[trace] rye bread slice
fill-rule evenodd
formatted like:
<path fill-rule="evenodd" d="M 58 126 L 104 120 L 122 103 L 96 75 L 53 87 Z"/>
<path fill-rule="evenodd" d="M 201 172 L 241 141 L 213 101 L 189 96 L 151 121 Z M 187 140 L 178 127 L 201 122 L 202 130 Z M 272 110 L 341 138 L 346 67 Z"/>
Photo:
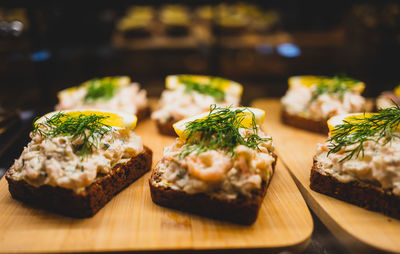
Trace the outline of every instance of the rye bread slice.
<path fill-rule="evenodd" d="M 164 135 L 173 136 L 177 136 L 173 128 L 173 124 L 177 122 L 178 120 L 171 118 L 170 118 L 164 123 L 163 123 L 158 120 L 156 120 L 156 123 L 159 133 Z"/>
<path fill-rule="evenodd" d="M 319 121 L 307 118 L 302 117 L 297 115 L 291 114 L 284 110 L 283 109 L 281 114 L 282 122 L 288 125 L 307 130 L 324 134 L 327 134 L 329 131 L 326 121 L 328 120 L 319 120 Z"/>
<path fill-rule="evenodd" d="M 203 216 L 221 220 L 228 221 L 240 224 L 249 225 L 253 224 L 256 220 L 262 203 L 267 191 L 268 186 L 272 178 L 273 174 L 268 182 L 263 180 L 261 188 L 253 191 L 251 197 L 240 195 L 235 199 L 226 199 L 203 193 L 190 194 L 184 191 L 173 189 L 169 187 L 162 186 L 158 184 L 162 181 L 162 173 L 153 169 L 151 177 L 149 180 L 151 195 L 153 202 L 159 205 Z M 277 156 L 273 154 L 275 160 L 272 166 L 274 172 Z"/>
<path fill-rule="evenodd" d="M 68 216 L 81 218 L 93 216 L 117 194 L 122 190 L 151 169 L 152 161 L 152 151 L 148 148 L 144 146 L 144 151 L 140 154 L 132 158 L 124 164 L 117 164 L 110 173 L 98 176 L 94 182 L 86 188 L 83 192 L 77 193 L 70 189 L 59 187 L 55 187 L 48 185 L 43 185 L 39 187 L 34 187 L 23 180 L 17 181 L 12 178 L 12 172 L 8 171 L 5 176 L 9 186 L 9 190 L 13 198 L 37 207 L 42 208 Z"/>
<path fill-rule="evenodd" d="M 325 172 L 314 158 L 313 166 L 311 170 L 310 183 L 310 188 L 315 191 L 322 193 L 353 204 L 369 210 L 376 211 L 395 218 L 400 219 L 400 196 L 398 196 L 389 191 L 375 185 L 359 181 L 354 181 L 346 183 L 340 181 L 331 175 Z"/>
<path fill-rule="evenodd" d="M 139 122 L 149 117 L 151 113 L 151 108 L 149 106 L 145 106 L 147 107 L 140 108 L 136 114 L 138 121 Z"/>

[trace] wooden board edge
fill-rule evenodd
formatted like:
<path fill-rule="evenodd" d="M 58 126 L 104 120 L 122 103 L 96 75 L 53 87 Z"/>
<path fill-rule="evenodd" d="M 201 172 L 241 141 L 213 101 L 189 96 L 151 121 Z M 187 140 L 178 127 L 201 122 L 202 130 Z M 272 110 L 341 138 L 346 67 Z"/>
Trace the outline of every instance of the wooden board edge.
<path fill-rule="evenodd" d="M 272 248 L 244 248 L 234 248 L 230 249 L 224 248 L 192 248 L 194 249 L 182 248 L 178 249 L 174 248 L 169 248 L 161 250 L 159 249 L 152 249 L 146 248 L 134 250 L 119 249 L 115 249 L 104 251 L 100 251 L 96 250 L 90 251 L 85 250 L 81 251 L 77 250 L 72 252 L 63 252 L 64 254 L 75 253 L 131 253 L 162 254 L 176 254 L 180 253 L 189 254 L 198 254 L 202 253 L 209 254 L 211 253 L 216 254 L 256 254 L 269 254 L 285 252 L 292 253 L 300 253 L 304 252 L 311 242 L 311 238 L 309 238 L 304 241 L 298 244 L 289 246 Z M 51 251 L 47 252 L 39 251 L 22 251 L 24 252 L 17 251 L 13 252 L 0 250 L 0 253 L 17 253 L 36 254 L 41 253 L 46 254 L 50 254 L 61 253 L 58 251 Z"/>
<path fill-rule="evenodd" d="M 356 253 L 374 253 L 379 254 L 388 253 L 400 253 L 394 250 L 390 249 L 385 249 L 378 246 L 371 245 L 358 238 L 339 225 L 325 210 L 319 203 L 316 199 L 311 192 L 313 191 L 302 184 L 297 178 L 295 174 L 293 174 L 285 162 L 282 159 L 282 162 L 294 181 L 301 193 L 306 202 L 312 210 L 318 217 L 325 226 L 330 230 L 333 235 L 348 247 L 352 251 Z"/>

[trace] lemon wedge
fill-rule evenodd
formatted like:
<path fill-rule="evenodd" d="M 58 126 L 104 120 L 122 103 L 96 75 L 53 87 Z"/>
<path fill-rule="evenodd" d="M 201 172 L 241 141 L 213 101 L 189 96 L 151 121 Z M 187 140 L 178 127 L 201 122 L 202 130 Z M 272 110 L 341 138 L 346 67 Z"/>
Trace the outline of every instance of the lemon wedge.
<path fill-rule="evenodd" d="M 300 86 L 310 87 L 319 83 L 323 77 L 321 76 L 312 76 L 308 75 L 306 76 L 294 76 L 289 78 L 288 81 L 289 87 Z"/>
<path fill-rule="evenodd" d="M 201 75 L 170 75 L 166 77 L 166 88 L 172 90 L 176 89 L 180 86 L 184 85 L 183 80 L 188 80 L 202 84 L 210 84 L 215 87 L 220 89 L 227 94 L 237 97 L 241 97 L 243 90 L 243 86 L 236 82 L 226 79 L 218 77 L 209 76 Z"/>
<path fill-rule="evenodd" d="M 239 109 L 243 109 L 244 118 L 241 123 L 244 127 L 248 128 L 252 127 L 253 113 L 255 118 L 255 122 L 257 125 L 261 125 L 264 121 L 265 117 L 265 111 L 257 108 L 251 108 L 240 107 L 236 108 L 231 108 L 232 111 Z M 202 119 L 206 118 L 209 114 L 209 112 L 206 112 L 199 114 L 179 121 L 172 125 L 175 131 L 179 138 L 184 139 L 186 139 L 187 135 L 186 129 L 186 125 L 190 122 L 200 119 Z"/>
<path fill-rule="evenodd" d="M 55 111 L 47 114 L 43 116 L 36 120 L 34 124 L 46 122 L 45 121 L 54 115 L 61 112 L 67 115 L 72 116 L 78 116 L 82 114 L 85 115 L 94 115 L 103 116 L 107 117 L 102 120 L 102 123 L 113 127 L 120 128 L 129 129 L 133 130 L 136 126 L 137 122 L 137 118 L 136 115 L 119 112 L 114 111 L 96 110 L 83 110 L 71 110 Z"/>
<path fill-rule="evenodd" d="M 289 87 L 300 86 L 304 86 L 308 88 L 315 86 L 321 83 L 322 82 L 329 84 L 333 82 L 334 78 L 330 77 L 305 75 L 306 76 L 294 76 L 289 78 L 288 81 Z M 365 87 L 365 83 L 361 82 L 362 81 L 358 82 L 354 83 L 354 82 L 349 80 L 349 81 L 344 80 L 343 83 L 349 86 L 351 90 L 361 93 L 364 91 Z"/>
<path fill-rule="evenodd" d="M 87 88 L 91 83 L 96 81 L 101 82 L 110 82 L 114 85 L 118 87 L 128 86 L 131 82 L 131 81 L 130 77 L 126 76 L 117 76 L 113 77 L 109 76 L 110 77 L 105 77 L 98 79 L 93 79 L 86 81 L 80 85 L 67 88 L 58 92 L 57 96 L 60 100 L 65 96 L 70 96 L 75 93 L 78 89 L 85 88 Z"/>
<path fill-rule="evenodd" d="M 400 97 L 400 85 L 398 86 L 394 89 L 394 93 L 395 95 Z"/>
<path fill-rule="evenodd" d="M 336 127 L 337 126 L 344 123 L 345 120 L 349 122 L 355 123 L 359 121 L 360 121 L 366 117 L 369 117 L 373 115 L 375 113 L 351 113 L 353 114 L 348 114 L 338 115 L 330 118 L 327 122 L 328 128 L 329 128 L 329 132 L 332 132 Z"/>

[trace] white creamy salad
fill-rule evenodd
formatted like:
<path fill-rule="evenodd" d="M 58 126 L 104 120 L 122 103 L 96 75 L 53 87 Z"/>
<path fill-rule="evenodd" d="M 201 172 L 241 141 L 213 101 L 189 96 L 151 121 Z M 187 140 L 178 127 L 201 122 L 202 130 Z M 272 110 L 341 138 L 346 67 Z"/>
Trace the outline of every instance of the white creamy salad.
<path fill-rule="evenodd" d="M 124 112 L 132 114 L 137 114 L 139 110 L 146 108 L 148 104 L 145 90 L 141 90 L 138 83 L 130 83 L 130 79 L 124 76 L 124 82 L 121 83 L 116 82 L 114 91 L 108 96 L 101 95 L 103 94 L 105 89 L 101 90 L 101 83 L 98 87 L 97 97 L 93 99 L 91 98 L 87 98 L 88 88 L 93 81 L 89 81 L 84 85 L 64 90 L 58 94 L 59 99 L 59 103 L 56 107 L 56 110 L 81 109 L 104 109 Z M 99 80 L 99 82 L 104 82 L 104 78 Z M 123 79 L 120 77 L 116 77 L 113 79 Z"/>
<path fill-rule="evenodd" d="M 359 92 L 350 89 L 342 92 L 343 93 L 324 93 L 317 95 L 317 85 L 315 84 L 308 86 L 296 83 L 290 86 L 289 89 L 281 101 L 286 112 L 293 115 L 297 115 L 306 118 L 317 120 L 324 120 L 336 115 L 344 114 L 354 112 L 362 112 L 365 107 L 365 98 L 361 96 Z"/>
<path fill-rule="evenodd" d="M 376 102 L 376 106 L 378 109 L 382 109 L 391 107 L 395 106 L 395 103 L 399 105 L 400 103 L 400 97 L 395 94 L 395 93 L 388 91 L 389 92 L 384 92 L 377 98 Z"/>
<path fill-rule="evenodd" d="M 358 180 L 376 185 L 381 187 L 384 189 L 392 190 L 395 195 L 400 195 L 400 138 L 395 138 L 390 142 L 384 145 L 384 139 L 378 142 L 372 141 L 368 141 L 364 143 L 364 156 L 353 157 L 352 159 L 340 162 L 346 155 L 344 152 L 345 149 L 353 149 L 359 144 L 354 144 L 350 146 L 344 147 L 341 152 L 328 154 L 330 143 L 320 144 L 318 146 L 315 158 L 318 163 L 323 170 L 342 182 L 349 182 Z M 399 133 L 395 135 L 400 135 Z"/>
<path fill-rule="evenodd" d="M 177 138 L 174 144 L 165 148 L 163 158 L 157 165 L 155 170 L 162 173 L 162 180 L 157 184 L 177 190 L 182 190 L 190 194 L 199 193 L 205 193 L 227 199 L 236 199 L 238 195 L 247 196 L 251 196 L 253 191 L 261 188 L 263 182 L 269 182 L 273 174 L 273 165 L 276 159 L 273 154 L 274 149 L 271 138 L 263 133 L 257 126 L 257 135 L 264 140 L 258 144 L 258 148 L 251 148 L 245 145 L 238 144 L 233 149 L 234 156 L 223 149 L 213 149 L 200 152 L 193 152 L 186 156 L 181 156 L 190 146 L 181 139 Z M 243 137 L 248 137 L 254 133 L 252 129 L 242 128 L 238 130 Z"/>
<path fill-rule="evenodd" d="M 162 94 L 159 103 L 160 108 L 156 111 L 152 113 L 152 118 L 161 122 L 161 123 L 165 123 L 169 120 L 174 119 L 175 121 L 195 115 L 209 110 L 211 104 L 215 104 L 220 107 L 231 106 L 235 107 L 239 105 L 240 101 L 240 97 L 236 96 L 226 93 L 223 101 L 219 101 L 210 95 L 204 94 L 199 93 L 195 91 L 188 93 L 185 91 L 186 87 L 182 85 L 172 90 L 165 90 Z"/>
<path fill-rule="evenodd" d="M 36 187 L 44 185 L 57 186 L 73 190 L 77 192 L 84 190 L 84 188 L 92 183 L 101 174 L 108 174 L 116 164 L 125 162 L 143 151 L 142 139 L 131 130 L 123 128 L 114 127 L 110 127 L 106 133 L 95 133 L 91 137 L 88 130 L 85 131 L 86 135 L 93 144 L 90 148 L 90 152 L 83 154 L 82 147 L 87 144 L 83 135 L 74 138 L 72 135 L 59 135 L 55 136 L 43 135 L 37 131 L 31 132 L 30 137 L 32 139 L 24 149 L 21 155 L 14 163 L 10 169 L 13 173 L 9 174 L 16 180 L 23 180 Z"/>

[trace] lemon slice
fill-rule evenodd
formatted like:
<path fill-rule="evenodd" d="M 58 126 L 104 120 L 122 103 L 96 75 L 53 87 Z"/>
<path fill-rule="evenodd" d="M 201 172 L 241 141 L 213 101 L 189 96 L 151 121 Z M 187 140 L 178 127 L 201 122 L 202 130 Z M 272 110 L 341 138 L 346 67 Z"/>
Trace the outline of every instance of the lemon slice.
<path fill-rule="evenodd" d="M 308 88 L 315 86 L 321 83 L 321 81 L 328 84 L 333 82 L 334 78 L 322 76 L 316 76 L 307 75 L 303 76 L 294 76 L 289 78 L 288 81 L 289 87 L 300 86 L 304 86 Z M 352 81 L 345 81 L 347 80 L 343 81 L 342 82 L 349 86 L 351 90 L 361 93 L 365 90 L 365 85 L 362 81 L 355 83 Z"/>
<path fill-rule="evenodd" d="M 375 113 L 351 113 L 353 114 L 348 114 L 338 115 L 330 118 L 327 122 L 328 128 L 329 128 L 329 132 L 332 132 L 336 127 L 337 126 L 344 123 L 344 120 L 354 123 L 358 121 L 360 121 L 366 117 L 369 117 L 373 115 Z"/>
<path fill-rule="evenodd" d="M 398 86 L 394 89 L 394 93 L 395 95 L 400 97 L 400 85 Z"/>
<path fill-rule="evenodd" d="M 264 121 L 265 117 L 265 111 L 257 108 L 249 108 L 239 107 L 237 108 L 231 108 L 232 111 L 239 109 L 244 109 L 243 113 L 245 116 L 241 123 L 244 127 L 248 128 L 252 127 L 253 113 L 255 118 L 255 122 L 257 125 L 261 125 Z M 209 114 L 209 112 L 206 112 L 199 114 L 179 121 L 172 125 L 175 131 L 179 138 L 184 139 L 186 139 L 187 135 L 186 129 L 186 125 L 190 122 L 200 119 L 202 119 L 206 118 Z"/>
<path fill-rule="evenodd" d="M 85 88 L 87 88 L 91 83 L 95 81 L 102 82 L 110 82 L 114 85 L 118 87 L 128 86 L 131 82 L 131 81 L 130 77 L 126 76 L 117 76 L 113 77 L 104 77 L 99 79 L 95 79 L 89 80 L 85 82 L 78 86 L 74 86 L 60 91 L 57 95 L 60 101 L 64 96 L 70 96 L 75 93 L 78 89 Z"/>
<path fill-rule="evenodd" d="M 136 127 L 137 119 L 136 115 L 119 112 L 114 111 L 96 110 L 88 110 L 71 110 L 55 111 L 47 114 L 43 116 L 36 120 L 34 124 L 40 123 L 44 122 L 51 117 L 56 114 L 62 112 L 70 116 L 78 116 L 82 114 L 85 115 L 95 115 L 108 117 L 102 120 L 102 123 L 113 127 L 120 128 L 129 129 L 133 130 Z"/>
<path fill-rule="evenodd" d="M 184 85 L 181 80 L 188 80 L 202 84 L 210 84 L 215 87 L 220 89 L 226 93 L 236 97 L 241 97 L 243 90 L 243 86 L 236 82 L 226 79 L 218 77 L 209 76 L 201 75 L 170 75 L 166 77 L 166 88 L 172 90 L 179 88 L 177 87 Z"/>
<path fill-rule="evenodd" d="M 311 87 L 311 86 L 319 84 L 319 83 L 323 77 L 321 76 L 312 76 L 308 75 L 306 76 L 294 76 L 289 78 L 288 81 L 289 87 L 300 86 Z"/>

